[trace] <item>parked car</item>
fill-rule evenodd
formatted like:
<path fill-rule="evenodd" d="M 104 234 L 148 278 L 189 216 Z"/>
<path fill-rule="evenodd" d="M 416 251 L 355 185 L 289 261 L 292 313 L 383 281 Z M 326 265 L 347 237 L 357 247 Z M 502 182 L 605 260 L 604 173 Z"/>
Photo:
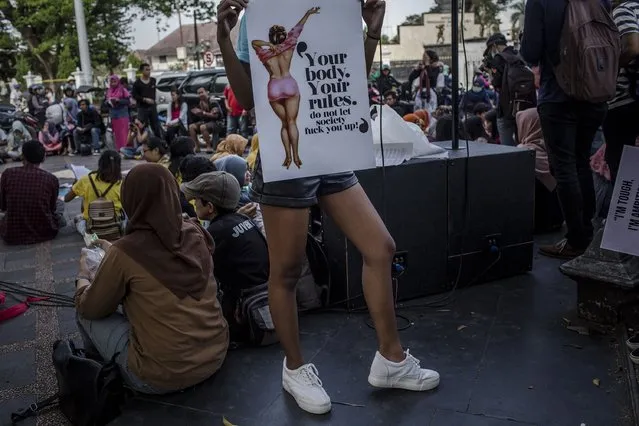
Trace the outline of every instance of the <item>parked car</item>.
<path fill-rule="evenodd" d="M 222 108 L 224 108 L 223 95 L 224 90 L 228 83 L 225 68 L 213 68 L 211 69 L 191 72 L 183 82 L 179 89 L 183 100 L 192 106 L 198 103 L 198 98 L 197 91 L 200 87 L 204 87 L 209 91 L 211 99 L 221 103 Z"/>

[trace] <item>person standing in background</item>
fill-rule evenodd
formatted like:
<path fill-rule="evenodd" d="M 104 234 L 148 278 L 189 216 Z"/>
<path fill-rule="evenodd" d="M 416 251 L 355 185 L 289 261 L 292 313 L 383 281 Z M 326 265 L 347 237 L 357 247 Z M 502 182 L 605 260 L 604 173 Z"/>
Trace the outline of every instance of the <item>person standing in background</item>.
<path fill-rule="evenodd" d="M 156 98 L 156 79 L 151 76 L 151 68 L 149 64 L 144 63 L 140 65 L 139 70 L 143 75 L 135 80 L 132 90 L 132 96 L 135 100 L 138 108 L 138 117 L 143 121 L 148 122 L 155 136 L 162 137 L 162 130 L 159 123 L 157 108 L 155 100 Z"/>
<path fill-rule="evenodd" d="M 560 47 L 567 8 L 571 3 L 553 0 L 528 0 L 525 12 L 525 22 L 520 54 L 527 63 L 540 66 L 541 84 L 538 93 L 538 110 L 545 143 L 548 150 L 550 165 L 557 183 L 557 192 L 566 223 L 567 231 L 565 238 L 552 245 L 541 246 L 539 250 L 541 255 L 568 260 L 578 257 L 585 252 L 593 237 L 594 228 L 592 222 L 596 207 L 594 183 L 589 163 L 591 148 L 596 132 L 603 122 L 607 111 L 607 103 L 581 100 L 569 96 L 561 86 L 555 70 L 561 61 Z M 567 55 L 563 66 L 576 66 Z M 604 68 L 601 72 L 606 72 L 609 68 Z"/>
<path fill-rule="evenodd" d="M 610 170 L 611 180 L 614 186 L 619 167 L 623 150 L 625 145 L 634 146 L 639 133 L 639 84 L 639 70 L 636 59 L 639 55 L 639 1 L 630 0 L 623 3 L 614 9 L 613 17 L 621 36 L 622 51 L 620 61 L 620 66 L 615 97 L 609 104 L 609 111 L 603 124 L 603 128 L 606 142 L 605 158 Z"/>
<path fill-rule="evenodd" d="M 490 65 L 492 73 L 492 83 L 497 92 L 500 94 L 500 101 L 497 105 L 497 120 L 499 131 L 501 138 L 501 144 L 511 146 L 517 146 L 515 135 L 517 126 L 514 116 L 506 111 L 511 100 L 508 98 L 508 94 L 503 91 L 508 89 L 502 87 L 504 75 L 507 71 L 507 58 L 511 58 L 516 57 L 517 53 L 512 46 L 508 46 L 506 38 L 502 33 L 495 33 L 489 37 L 486 44 L 487 46 L 484 56 L 490 58 Z"/>
<path fill-rule="evenodd" d="M 248 138 L 247 123 L 247 115 L 245 109 L 239 104 L 229 83 L 224 90 L 225 105 L 227 112 L 227 136 L 231 134 L 238 133 L 245 138 Z"/>
<path fill-rule="evenodd" d="M 121 148 L 125 147 L 127 143 L 129 124 L 129 115 L 130 95 L 127 89 L 122 85 L 121 80 L 116 74 L 109 76 L 109 88 L 107 92 L 106 100 L 110 107 L 110 115 L 113 134 L 116 151 L 119 152 Z"/>

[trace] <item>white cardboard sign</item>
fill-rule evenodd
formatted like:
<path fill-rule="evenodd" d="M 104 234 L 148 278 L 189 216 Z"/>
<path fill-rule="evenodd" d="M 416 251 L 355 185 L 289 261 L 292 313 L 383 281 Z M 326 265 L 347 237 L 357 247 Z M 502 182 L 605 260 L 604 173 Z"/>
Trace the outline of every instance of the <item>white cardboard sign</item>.
<path fill-rule="evenodd" d="M 620 167 L 612 197 L 602 240 L 601 248 L 632 255 L 639 256 L 639 147 L 625 146 L 622 157 Z"/>
<path fill-rule="evenodd" d="M 260 139 L 261 164 L 265 182 L 276 181 L 330 174 L 375 167 L 367 87 L 360 2 L 356 0 L 252 0 L 246 10 L 246 22 L 249 45 L 257 129 Z"/>

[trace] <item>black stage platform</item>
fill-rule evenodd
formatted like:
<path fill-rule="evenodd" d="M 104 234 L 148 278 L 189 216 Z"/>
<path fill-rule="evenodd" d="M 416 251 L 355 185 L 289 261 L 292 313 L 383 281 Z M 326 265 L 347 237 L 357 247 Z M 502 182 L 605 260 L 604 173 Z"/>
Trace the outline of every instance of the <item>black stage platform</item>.
<path fill-rule="evenodd" d="M 398 311 L 414 324 L 401 333 L 402 342 L 427 367 L 439 370 L 442 384 L 436 391 L 424 393 L 374 390 L 365 382 L 375 348 L 375 332 L 365 325 L 366 315 L 331 313 L 305 316 L 300 319 L 301 340 L 306 361 L 315 363 L 334 403 L 331 415 L 314 416 L 303 413 L 281 389 L 282 352 L 280 346 L 232 351 L 218 375 L 187 391 L 163 397 L 144 397 L 133 399 L 113 426 L 222 426 L 222 416 L 237 426 L 533 426 L 634 426 L 623 366 L 627 361 L 617 357 L 620 343 L 607 336 L 584 336 L 562 327 L 562 317 L 576 309 L 576 283 L 559 273 L 560 260 L 536 258 L 533 272 L 462 290 L 445 306 L 434 309 L 412 308 Z M 57 386 L 51 362 L 51 346 L 57 338 L 72 338 L 79 342 L 74 309 L 34 306 L 24 315 L 0 324 L 0 426 L 8 425 L 11 412 L 52 394 Z M 68 227 L 53 241 L 33 246 L 5 246 L 0 240 L 0 280 L 29 283 L 39 289 L 72 295 L 83 240 Z M 428 289 L 433 284 L 421 262 L 439 267 L 440 278 L 445 275 L 447 253 L 439 257 L 441 264 L 409 254 L 409 270 L 399 281 L 401 287 L 420 282 L 411 275 L 419 273 Z M 21 426 L 67 426 L 56 409 L 40 418 L 26 420 Z M 43 165 L 49 171 L 62 171 L 66 157 L 51 157 Z M 72 161 L 94 169 L 98 157 L 75 157 Z M 80 199 L 67 205 L 67 218 L 80 212 Z M 410 229 L 399 235 L 397 223 L 393 231 L 400 244 L 405 244 Z M 559 234 L 536 240 L 543 244 L 555 241 Z M 428 181 L 415 178 L 424 192 L 429 189 Z M 5 308 L 18 302 L 8 296 Z M 424 253 L 440 253 L 427 245 Z M 473 204 L 471 212 L 480 211 Z M 428 208 L 421 220 L 428 218 Z"/>
<path fill-rule="evenodd" d="M 488 144 L 469 142 L 467 151 L 463 141 L 462 150 L 449 151 L 449 158 L 415 159 L 401 165 L 385 168 L 385 183 L 381 167 L 357 172 L 360 182 L 385 222 L 396 243 L 398 252 L 406 252 L 408 261 L 405 272 L 398 281 L 398 301 L 449 291 L 456 284 L 461 287 L 527 272 L 532 270 L 535 178 L 534 169 L 534 152 L 524 149 Z M 324 240 L 331 268 L 332 284 L 331 299 L 334 304 L 348 299 L 347 308 L 357 308 L 364 306 L 361 279 L 361 258 L 358 252 L 345 238 L 328 217 L 324 217 Z M 438 144 L 450 149 L 450 142 Z"/>

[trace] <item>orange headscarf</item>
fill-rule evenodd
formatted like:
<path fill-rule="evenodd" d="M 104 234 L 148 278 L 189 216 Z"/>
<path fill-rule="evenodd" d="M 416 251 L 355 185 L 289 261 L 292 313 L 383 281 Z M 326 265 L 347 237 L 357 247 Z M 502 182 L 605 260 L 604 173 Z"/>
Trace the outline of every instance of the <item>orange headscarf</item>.
<path fill-rule="evenodd" d="M 430 118 L 429 113 L 425 110 L 416 110 L 414 113 L 417 117 L 424 121 L 426 127 L 428 128 L 430 123 Z"/>
<path fill-rule="evenodd" d="M 243 157 L 246 147 L 248 143 L 248 140 L 240 135 L 236 134 L 232 134 L 227 136 L 225 140 L 218 145 L 216 152 L 211 159 L 211 161 L 215 161 L 220 158 L 230 155 L 237 155 Z"/>
<path fill-rule="evenodd" d="M 410 122 L 416 124 L 425 132 L 427 128 L 427 127 L 424 121 L 415 114 L 408 114 L 403 117 L 404 121 Z"/>

